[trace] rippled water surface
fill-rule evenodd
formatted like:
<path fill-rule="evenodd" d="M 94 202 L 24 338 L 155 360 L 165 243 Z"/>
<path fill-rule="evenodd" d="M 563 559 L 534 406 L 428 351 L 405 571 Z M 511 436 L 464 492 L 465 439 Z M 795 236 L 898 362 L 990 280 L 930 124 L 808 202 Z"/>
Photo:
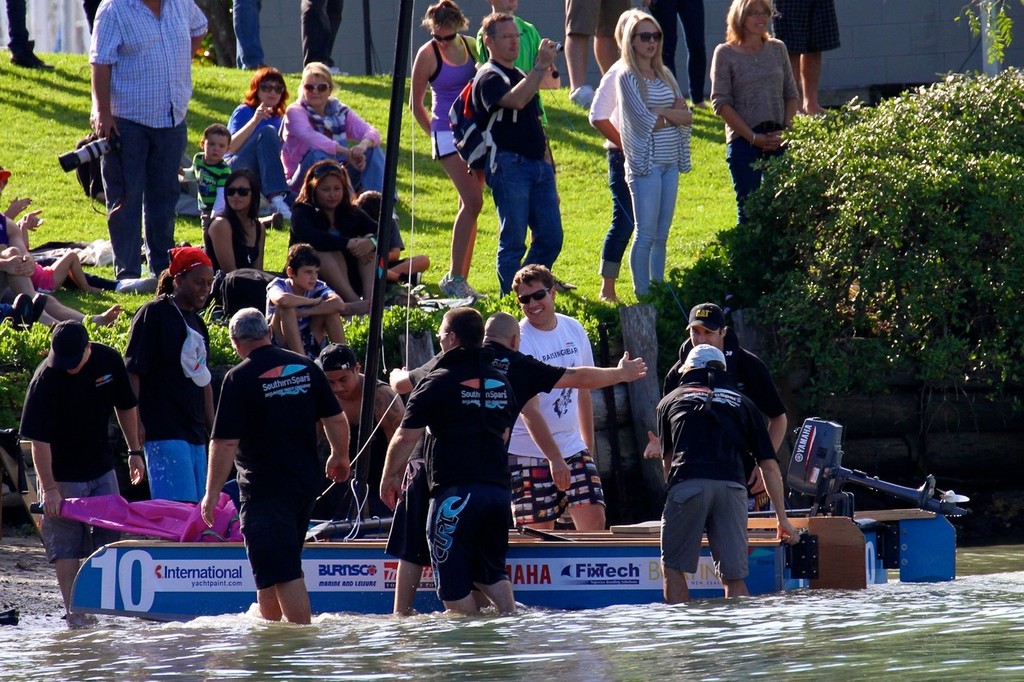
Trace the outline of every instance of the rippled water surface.
<path fill-rule="evenodd" d="M 354 680 L 454 679 L 491 680 L 624 680 L 671 679 L 728 680 L 752 678 L 797 680 L 889 678 L 928 680 L 953 676 L 963 679 L 1024 679 L 1024 547 L 1000 547 L 960 551 L 958 580 L 948 583 L 879 585 L 863 591 L 801 591 L 735 601 L 703 601 L 680 607 L 646 605 L 577 612 L 530 611 L 507 617 L 452 618 L 436 615 L 400 619 L 378 616 L 333 615 L 320 617 L 309 627 L 265 623 L 250 616 L 203 618 L 186 623 L 161 624 L 122 618 L 102 618 L 99 627 L 73 632 L 54 626 L 53 620 L 24 619 L 18 628 L 0 628 L 0 678 L 16 680 L 73 679 L 155 679 L 168 677 L 218 679 L 314 678 Z"/>

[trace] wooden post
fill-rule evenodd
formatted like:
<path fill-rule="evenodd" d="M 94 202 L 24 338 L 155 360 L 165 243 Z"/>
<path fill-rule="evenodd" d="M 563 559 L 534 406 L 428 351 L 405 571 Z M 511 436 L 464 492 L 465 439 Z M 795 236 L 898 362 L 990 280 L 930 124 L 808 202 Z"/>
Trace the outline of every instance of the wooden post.
<path fill-rule="evenodd" d="M 645 304 L 619 308 L 624 348 L 632 358 L 642 357 L 647 365 L 648 373 L 646 377 L 628 384 L 632 421 L 637 444 L 639 463 L 646 489 L 643 493 L 651 498 L 653 510 L 659 512 L 664 493 L 664 478 L 661 460 L 643 460 L 643 452 L 647 443 L 647 431 L 657 432 L 655 409 L 661 397 L 660 380 L 657 375 L 658 353 L 656 326 L 656 312 L 653 306 Z"/>

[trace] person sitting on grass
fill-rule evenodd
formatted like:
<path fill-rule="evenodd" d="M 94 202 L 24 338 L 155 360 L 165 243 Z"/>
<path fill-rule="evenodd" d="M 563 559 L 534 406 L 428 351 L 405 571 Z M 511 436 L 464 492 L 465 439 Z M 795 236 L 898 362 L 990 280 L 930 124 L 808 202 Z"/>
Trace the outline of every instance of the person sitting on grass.
<path fill-rule="evenodd" d="M 224 159 L 230 145 L 231 135 L 227 127 L 221 124 L 211 124 L 203 131 L 201 143 L 202 152 L 194 155 L 191 171 L 198 185 L 198 206 L 204 233 L 209 227 L 214 215 L 223 213 L 225 206 L 224 188 L 231 168 Z"/>
<path fill-rule="evenodd" d="M 231 172 L 225 184 L 226 209 L 215 216 L 208 229 L 204 231 L 205 250 L 214 265 L 214 269 L 228 273 L 241 268 L 253 268 L 261 271 L 263 267 L 266 227 L 258 218 L 260 199 L 260 183 L 255 173 L 246 167 Z"/>
<path fill-rule="evenodd" d="M 37 228 L 42 222 L 39 210 L 30 211 L 18 221 L 18 216 L 32 204 L 31 198 L 16 198 L 10 204 L 6 212 L 0 215 L 0 297 L 6 296 L 8 289 L 14 295 L 23 294 L 42 303 L 43 311 L 38 317 L 38 321 L 48 326 L 64 320 L 82 321 L 87 318 L 98 327 L 112 324 L 122 312 L 121 305 L 115 305 L 100 314 L 88 316 L 61 303 L 54 296 L 46 296 L 36 299 L 37 292 L 31 278 L 36 271 L 36 265 L 29 252 L 26 232 Z M 4 191 L 11 176 L 11 172 L 0 167 L 0 196 Z"/>
<path fill-rule="evenodd" d="M 289 247 L 286 264 L 286 278 L 277 277 L 268 285 L 266 317 L 274 334 L 274 343 L 314 360 L 329 340 L 336 343 L 345 343 L 345 337 L 341 316 L 347 313 L 345 302 L 325 283 L 318 279 L 320 260 L 312 246 L 299 243 Z"/>
<path fill-rule="evenodd" d="M 429 257 L 424 254 L 418 254 L 404 259 L 401 254 L 405 247 L 399 229 L 398 217 L 393 214 L 390 223 L 390 245 L 388 257 L 387 283 L 393 283 L 404 282 L 412 284 L 418 283 L 419 275 L 427 270 L 430 265 Z M 382 197 L 380 192 L 369 190 L 359 194 L 353 205 L 361 209 L 376 221 L 381 213 Z M 377 235 L 381 234 L 378 226 Z"/>

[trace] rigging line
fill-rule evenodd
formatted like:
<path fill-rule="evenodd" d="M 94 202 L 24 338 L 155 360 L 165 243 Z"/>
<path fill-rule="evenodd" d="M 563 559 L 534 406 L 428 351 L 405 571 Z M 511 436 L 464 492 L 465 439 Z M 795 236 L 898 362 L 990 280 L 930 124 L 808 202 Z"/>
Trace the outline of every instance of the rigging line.
<path fill-rule="evenodd" d="M 409 117 L 410 161 L 410 252 L 414 251 L 416 232 L 416 173 L 417 129 L 418 123 L 414 114 Z M 412 279 L 412 260 L 410 256 L 407 295 L 404 332 L 406 341 L 403 362 L 404 367 L 408 367 L 410 350 L 411 309 L 413 284 Z M 408 37 L 409 43 L 407 73 L 412 74 L 415 53 L 413 31 L 410 31 Z M 412 86 L 410 77 L 407 81 L 411 99 Z"/>

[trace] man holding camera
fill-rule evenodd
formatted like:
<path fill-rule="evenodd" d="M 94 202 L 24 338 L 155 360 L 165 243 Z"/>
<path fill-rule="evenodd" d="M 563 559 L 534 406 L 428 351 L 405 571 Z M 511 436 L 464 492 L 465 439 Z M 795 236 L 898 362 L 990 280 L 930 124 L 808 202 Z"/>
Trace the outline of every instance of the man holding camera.
<path fill-rule="evenodd" d="M 480 68 L 473 90 L 473 108 L 488 116 L 501 110 L 491 129 L 496 154 L 494 164 L 486 167 L 486 181 L 492 192 L 499 220 L 499 243 L 497 257 L 498 275 L 502 296 L 510 291 L 515 273 L 525 264 L 540 264 L 550 268 L 561 251 L 563 235 L 553 165 L 547 140 L 541 120 L 538 90 L 557 54 L 557 44 L 547 39 L 541 40 L 533 68 L 527 74 L 516 68 L 515 62 L 519 55 L 520 35 L 513 14 L 493 13 L 483 19 L 484 44 L 491 56 L 489 62 L 494 68 Z M 528 253 L 525 245 L 528 225 L 532 232 L 532 240 Z"/>
<path fill-rule="evenodd" d="M 90 49 L 92 77 L 92 127 L 95 134 L 108 140 L 112 149 L 103 157 L 102 170 L 116 278 L 139 278 L 141 246 L 140 225 L 145 214 L 145 244 L 151 273 L 156 276 L 169 266 L 168 250 L 174 245 L 175 208 L 179 194 L 178 171 L 187 140 L 185 117 L 192 92 L 191 57 L 199 48 L 207 28 L 206 16 L 192 0 L 144 0 L 124 3 L 104 0 L 97 11 Z"/>

